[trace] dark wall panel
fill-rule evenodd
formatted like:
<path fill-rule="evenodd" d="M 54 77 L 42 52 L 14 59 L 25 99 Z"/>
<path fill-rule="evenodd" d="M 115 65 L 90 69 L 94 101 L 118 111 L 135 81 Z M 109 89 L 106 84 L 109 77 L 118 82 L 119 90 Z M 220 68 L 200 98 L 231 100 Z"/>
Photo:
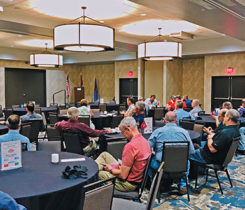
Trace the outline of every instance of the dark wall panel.
<path fill-rule="evenodd" d="M 19 69 L 8 68 L 5 68 L 5 87 L 6 107 L 10 107 L 14 104 L 22 104 L 27 103 L 30 101 L 34 101 L 42 106 L 46 106 L 46 71 L 44 70 Z"/>

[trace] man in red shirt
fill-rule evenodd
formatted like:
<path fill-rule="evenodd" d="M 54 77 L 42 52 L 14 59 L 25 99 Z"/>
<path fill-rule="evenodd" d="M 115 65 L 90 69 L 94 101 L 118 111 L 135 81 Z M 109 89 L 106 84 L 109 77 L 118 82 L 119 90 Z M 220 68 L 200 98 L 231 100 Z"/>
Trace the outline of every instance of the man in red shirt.
<path fill-rule="evenodd" d="M 113 156 L 106 152 L 101 153 L 101 155 L 95 160 L 98 165 L 99 169 L 99 175 L 100 179 L 107 179 L 115 176 L 117 177 L 116 181 L 115 188 L 120 191 L 134 191 L 137 187 L 142 181 L 144 172 L 147 162 L 147 160 L 151 154 L 151 150 L 149 144 L 139 131 L 138 132 L 136 121 L 131 117 L 125 117 L 121 122 L 119 126 L 120 129 L 123 134 L 129 141 L 125 146 L 122 153 L 122 161 L 120 164 Z"/>
<path fill-rule="evenodd" d="M 64 121 L 58 122 L 53 126 L 57 129 L 65 131 L 74 132 L 79 134 L 81 147 L 84 148 L 89 145 L 90 141 L 89 137 L 98 137 L 112 131 L 110 129 L 106 130 L 98 130 L 92 129 L 87 125 L 78 121 L 79 112 L 78 108 L 74 107 L 70 107 L 67 112 L 69 120 L 68 121 Z"/>

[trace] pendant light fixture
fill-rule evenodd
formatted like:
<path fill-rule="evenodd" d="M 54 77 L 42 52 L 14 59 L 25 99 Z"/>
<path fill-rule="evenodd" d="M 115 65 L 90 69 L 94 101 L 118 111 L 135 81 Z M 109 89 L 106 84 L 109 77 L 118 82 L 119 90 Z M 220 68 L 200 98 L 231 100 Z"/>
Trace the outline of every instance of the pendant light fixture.
<path fill-rule="evenodd" d="M 155 37 L 151 40 L 138 45 L 138 58 L 143 58 L 146 60 L 171 60 L 176 57 L 182 57 L 182 44 L 177 42 L 161 41 L 163 40 L 163 36 L 161 34 L 161 28 L 158 28 L 159 32 L 159 35 Z"/>
<path fill-rule="evenodd" d="M 47 43 L 45 43 L 46 47 L 46 50 L 44 52 L 38 53 L 34 53 L 30 55 L 30 64 L 31 66 L 40 67 L 56 67 L 56 68 L 63 65 L 63 56 L 58 54 L 54 54 L 48 51 L 47 48 Z"/>
<path fill-rule="evenodd" d="M 86 7 L 82 7 L 83 12 L 82 16 L 72 21 L 71 23 L 59 25 L 54 28 L 54 48 L 58 50 L 78 51 L 83 52 L 102 51 L 113 50 L 115 42 L 115 30 L 112 28 L 101 23 L 100 22 L 86 16 L 85 13 Z M 86 19 L 90 20 L 95 23 L 86 23 Z"/>

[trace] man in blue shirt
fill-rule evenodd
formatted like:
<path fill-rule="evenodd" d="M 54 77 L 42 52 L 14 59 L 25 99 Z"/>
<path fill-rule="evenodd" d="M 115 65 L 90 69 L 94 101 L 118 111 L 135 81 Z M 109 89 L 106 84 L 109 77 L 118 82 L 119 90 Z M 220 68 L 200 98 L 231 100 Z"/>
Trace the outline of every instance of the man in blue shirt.
<path fill-rule="evenodd" d="M 30 142 L 28 138 L 20 134 L 19 133 L 19 128 L 21 124 L 20 119 L 18 115 L 10 115 L 7 120 L 7 126 L 9 130 L 7 134 L 1 135 L 0 136 L 0 143 L 4 142 L 20 140 L 22 144 L 23 143 L 27 143 L 27 148 L 29 152 L 31 150 L 31 146 Z"/>
<path fill-rule="evenodd" d="M 155 170 L 157 170 L 162 160 L 162 156 L 163 142 L 176 141 L 188 141 L 189 143 L 189 154 L 193 154 L 195 150 L 193 144 L 189 135 L 187 131 L 182 128 L 178 127 L 176 123 L 177 122 L 177 118 L 175 112 L 171 111 L 167 112 L 165 116 L 164 121 L 166 125 L 154 131 L 148 140 L 150 147 L 155 151 L 155 155 L 152 160 L 151 164 L 151 168 Z M 181 179 L 180 186 L 181 190 L 179 191 L 182 193 L 186 193 L 186 184 L 184 180 L 185 179 Z M 188 164 L 188 168 L 186 174 L 187 178 L 188 177 L 189 171 L 189 162 Z"/>
<path fill-rule="evenodd" d="M 179 121 L 184 118 L 190 118 L 191 120 L 195 120 L 195 117 L 188 112 L 184 111 L 183 108 L 183 102 L 181 100 L 177 100 L 175 104 L 176 110 L 174 112 L 176 113 L 177 119 L 177 125 L 179 125 Z"/>
<path fill-rule="evenodd" d="M 5 193 L 0 191 L 0 209 L 13 210 L 25 210 L 27 209 L 23 206 L 17 203 L 16 202 L 12 197 Z"/>
<path fill-rule="evenodd" d="M 22 116 L 21 117 L 21 121 L 24 121 L 36 119 L 42 120 L 42 116 L 41 115 L 34 112 L 34 105 L 33 103 L 29 103 L 26 107 L 27 114 Z"/>

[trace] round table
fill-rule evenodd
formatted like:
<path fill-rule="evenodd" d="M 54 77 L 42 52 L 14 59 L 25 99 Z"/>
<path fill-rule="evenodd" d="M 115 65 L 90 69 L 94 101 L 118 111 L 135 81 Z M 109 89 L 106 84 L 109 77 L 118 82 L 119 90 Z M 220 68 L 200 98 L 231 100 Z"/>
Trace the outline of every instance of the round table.
<path fill-rule="evenodd" d="M 0 186 L 1 191 L 5 192 L 12 196 L 19 203 L 23 205 L 28 209 L 51 209 L 76 209 L 80 205 L 82 188 L 84 184 L 90 183 L 97 180 L 98 176 L 98 167 L 94 160 L 87 157 L 72 153 L 60 152 L 60 159 L 69 158 L 79 158 L 84 157 L 85 161 L 54 164 L 50 163 L 51 157 L 51 152 L 38 151 L 36 152 L 22 152 L 22 168 L 6 171 L 0 171 L 0 177 L 1 181 Z M 79 164 L 88 167 L 88 174 L 86 179 L 79 178 L 77 179 L 63 179 L 62 172 L 65 168 L 68 165 L 72 167 Z"/>
<path fill-rule="evenodd" d="M 0 135 L 2 135 L 8 133 L 8 127 L 6 125 L 0 124 Z"/>
<path fill-rule="evenodd" d="M 196 118 L 195 123 L 199 124 L 203 124 L 205 127 L 209 127 L 209 126 L 213 128 L 214 130 L 216 127 L 216 123 L 215 119 L 214 119 L 209 115 L 204 115 L 202 116 L 198 116 L 200 117 Z"/>

